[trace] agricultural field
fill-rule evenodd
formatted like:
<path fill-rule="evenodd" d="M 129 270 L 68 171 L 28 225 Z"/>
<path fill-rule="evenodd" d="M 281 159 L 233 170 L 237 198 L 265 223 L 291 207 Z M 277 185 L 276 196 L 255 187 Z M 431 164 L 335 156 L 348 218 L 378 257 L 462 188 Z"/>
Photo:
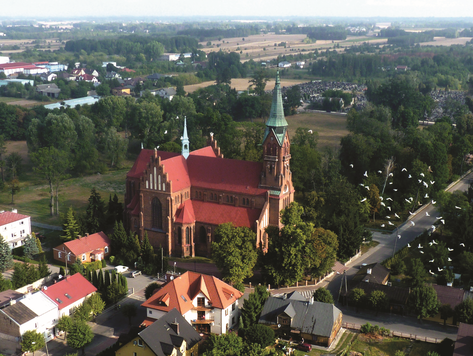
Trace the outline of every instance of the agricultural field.
<path fill-rule="evenodd" d="M 235 79 L 232 79 L 230 86 L 238 91 L 247 90 L 251 83 L 249 82 L 252 78 L 239 78 Z M 192 93 L 197 90 L 203 88 L 210 86 L 215 84 L 215 81 L 202 82 L 202 83 L 184 86 L 184 90 L 188 93 Z M 287 86 L 291 86 L 296 85 L 302 83 L 308 82 L 308 80 L 286 79 L 282 78 L 281 81 L 281 87 Z M 275 80 L 268 81 L 266 86 L 266 90 L 273 90 L 275 85 Z"/>
<path fill-rule="evenodd" d="M 420 46 L 441 46 L 464 45 L 468 42 L 472 40 L 472 38 L 468 37 L 451 38 L 439 37 L 434 37 L 434 41 L 420 43 Z"/>
<path fill-rule="evenodd" d="M 0 39 L 0 51 L 4 56 L 9 54 L 22 52 L 28 49 L 36 48 L 34 47 L 38 45 L 34 39 L 24 39 L 20 40 L 6 39 Z M 65 47 L 58 39 L 48 39 L 40 43 L 37 49 L 42 50 L 49 50 L 53 51 Z M 19 49 L 3 49 L 2 46 L 15 46 L 15 45 L 19 47 Z"/>

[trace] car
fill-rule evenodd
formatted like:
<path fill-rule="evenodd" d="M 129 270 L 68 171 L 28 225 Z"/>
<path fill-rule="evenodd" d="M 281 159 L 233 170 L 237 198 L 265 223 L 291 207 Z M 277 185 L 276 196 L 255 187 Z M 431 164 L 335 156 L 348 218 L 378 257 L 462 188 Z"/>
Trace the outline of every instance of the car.
<path fill-rule="evenodd" d="M 141 271 L 137 270 L 131 272 L 131 277 L 135 278 L 136 277 L 139 275 L 141 275 Z"/>
<path fill-rule="evenodd" d="M 119 265 L 115 267 L 115 271 L 118 273 L 122 273 L 127 271 L 128 269 L 128 267 L 126 266 Z"/>
<path fill-rule="evenodd" d="M 301 344 L 300 343 L 297 347 L 299 350 L 304 351 L 311 351 L 312 347 L 311 344 L 305 343 Z"/>

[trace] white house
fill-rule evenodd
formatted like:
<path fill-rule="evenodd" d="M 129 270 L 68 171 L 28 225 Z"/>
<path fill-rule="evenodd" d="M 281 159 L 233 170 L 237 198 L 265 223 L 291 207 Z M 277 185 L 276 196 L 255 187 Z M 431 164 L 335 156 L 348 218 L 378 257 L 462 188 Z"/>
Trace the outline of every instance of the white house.
<path fill-rule="evenodd" d="M 31 234 L 31 220 L 30 216 L 18 214 L 16 209 L 13 209 L 11 212 L 7 211 L 0 211 L 0 234 L 6 241 L 12 249 L 23 245 L 23 241 L 27 236 Z"/>
<path fill-rule="evenodd" d="M 297 63 L 296 61 L 296 66 L 297 66 L 302 69 L 303 69 L 303 68 L 305 64 L 305 62 L 303 61 L 298 61 Z"/>
<path fill-rule="evenodd" d="M 155 96 L 157 95 L 165 99 L 169 99 L 171 101 L 176 94 L 177 93 L 175 89 L 171 87 L 169 88 L 165 88 L 157 89 L 149 91 L 150 93 L 151 94 Z M 140 91 L 140 97 L 144 95 L 147 91 Z"/>
<path fill-rule="evenodd" d="M 54 328 L 58 320 L 58 309 L 56 304 L 42 292 L 35 293 L 26 295 L 15 303 L 5 308 L 0 310 L 0 338 L 18 341 L 25 332 L 31 330 L 35 330 L 43 335 L 46 341 L 48 341 L 54 338 Z"/>
<path fill-rule="evenodd" d="M 243 294 L 236 289 L 213 276 L 206 275 L 188 271 L 166 284 L 147 300 L 142 306 L 147 308 L 147 318 L 144 322 L 145 325 L 150 325 L 175 307 L 187 321 L 199 332 L 222 334 L 227 332 L 238 325 L 239 309 L 239 300 Z"/>
<path fill-rule="evenodd" d="M 291 63 L 286 61 L 283 61 L 279 63 L 278 66 L 278 67 L 283 68 L 287 68 L 291 67 Z"/>

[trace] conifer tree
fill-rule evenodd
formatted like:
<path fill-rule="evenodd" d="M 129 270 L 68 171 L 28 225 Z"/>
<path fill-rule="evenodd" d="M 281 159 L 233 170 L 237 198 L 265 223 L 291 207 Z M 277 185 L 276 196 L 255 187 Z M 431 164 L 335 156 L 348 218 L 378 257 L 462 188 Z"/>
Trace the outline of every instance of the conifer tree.
<path fill-rule="evenodd" d="M 102 199 L 100 193 L 99 194 L 94 187 L 88 200 L 88 207 L 87 205 L 84 221 L 86 231 L 91 234 L 104 230 L 106 219 L 106 212 L 105 203 Z"/>
<path fill-rule="evenodd" d="M 104 278 L 102 269 L 101 268 L 98 272 L 98 284 L 97 288 L 98 290 L 102 290 L 102 289 L 104 285 Z"/>
<path fill-rule="evenodd" d="M 45 252 L 43 251 L 40 239 L 38 238 L 34 232 L 32 232 L 32 237 L 36 240 L 36 244 L 38 249 L 38 254 L 41 254 Z"/>
<path fill-rule="evenodd" d="M 105 271 L 104 286 L 105 290 L 111 283 L 110 273 L 107 271 Z"/>
<path fill-rule="evenodd" d="M 91 271 L 92 273 L 92 281 L 91 281 L 94 286 L 98 289 L 99 289 L 98 275 L 97 271 Z"/>
<path fill-rule="evenodd" d="M 127 234 L 123 224 L 123 222 L 115 222 L 113 234 L 111 234 L 111 244 L 112 254 L 116 254 L 120 253 L 121 249 L 125 247 L 127 239 Z"/>
<path fill-rule="evenodd" d="M 9 269 L 13 266 L 13 259 L 11 251 L 9 245 L 3 237 L 4 236 L 0 235 L 0 272 L 3 272 Z"/>
<path fill-rule="evenodd" d="M 113 270 L 111 276 L 111 284 L 116 283 L 117 279 L 117 275 L 115 270 Z"/>
<path fill-rule="evenodd" d="M 30 259 L 33 259 L 36 254 L 38 254 L 38 249 L 36 241 L 36 239 L 29 235 L 24 239 L 24 256 Z"/>
<path fill-rule="evenodd" d="M 79 224 L 78 224 L 75 212 L 72 207 L 69 207 L 63 225 L 63 235 L 60 237 L 65 241 L 69 241 L 77 238 L 80 233 L 81 233 Z"/>
<path fill-rule="evenodd" d="M 143 261 L 145 265 L 149 265 L 153 261 L 154 257 L 154 250 L 151 244 L 150 244 L 147 232 L 145 232 L 143 240 L 141 246 L 141 256 Z"/>

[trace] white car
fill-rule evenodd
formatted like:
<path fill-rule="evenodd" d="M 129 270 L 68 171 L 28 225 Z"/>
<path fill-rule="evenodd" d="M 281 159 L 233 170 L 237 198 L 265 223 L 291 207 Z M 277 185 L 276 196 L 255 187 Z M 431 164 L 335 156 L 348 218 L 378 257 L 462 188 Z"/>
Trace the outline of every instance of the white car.
<path fill-rule="evenodd" d="M 127 271 L 129 269 L 127 268 L 129 267 L 120 265 L 115 267 L 115 271 L 118 273 L 122 273 Z"/>

